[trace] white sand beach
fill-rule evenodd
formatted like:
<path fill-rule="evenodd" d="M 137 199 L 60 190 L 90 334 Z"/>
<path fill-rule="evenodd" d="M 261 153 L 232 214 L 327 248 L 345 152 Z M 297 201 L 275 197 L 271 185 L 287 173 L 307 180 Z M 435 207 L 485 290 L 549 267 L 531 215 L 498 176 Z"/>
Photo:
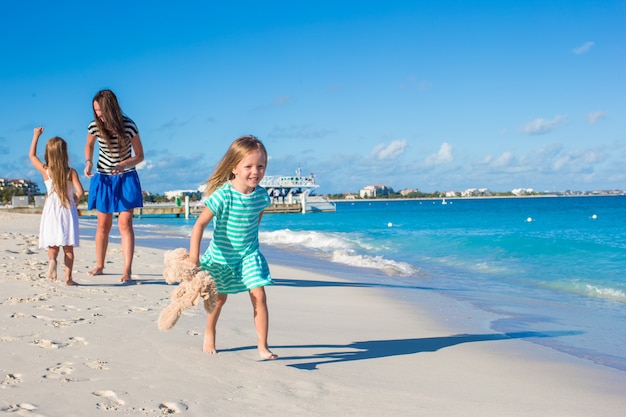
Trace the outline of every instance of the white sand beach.
<path fill-rule="evenodd" d="M 111 243 L 104 276 L 91 277 L 86 273 L 95 263 L 94 241 L 83 239 L 75 252 L 74 280 L 82 285 L 70 288 L 46 278 L 47 252 L 37 248 L 39 216 L 0 211 L 0 413 L 23 416 L 156 416 L 174 414 L 185 416 L 537 416 L 622 416 L 626 407 L 626 373 L 579 359 L 525 341 L 523 335 L 499 335 L 485 328 L 481 333 L 463 328 L 463 316 L 446 322 L 448 311 L 431 293 L 424 291 L 426 309 L 418 309 L 381 289 L 271 263 L 271 271 L 278 284 L 267 289 L 270 318 L 270 343 L 279 360 L 259 361 L 250 302 L 246 293 L 229 297 L 218 324 L 218 355 L 203 354 L 201 348 L 206 314 L 200 305 L 187 309 L 171 331 L 159 332 L 156 322 L 161 310 L 168 305 L 172 287 L 164 283 L 163 251 L 137 246 L 134 264 L 134 285 L 120 285 L 121 253 L 119 245 Z"/>

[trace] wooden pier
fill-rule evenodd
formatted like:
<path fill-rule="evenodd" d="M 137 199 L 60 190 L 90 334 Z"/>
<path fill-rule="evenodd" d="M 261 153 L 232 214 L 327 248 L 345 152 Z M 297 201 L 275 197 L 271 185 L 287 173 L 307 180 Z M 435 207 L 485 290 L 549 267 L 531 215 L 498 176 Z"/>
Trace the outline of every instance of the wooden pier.
<path fill-rule="evenodd" d="M 160 217 L 164 216 L 183 217 L 187 218 L 190 217 L 197 217 L 202 209 L 200 208 L 190 207 L 188 213 L 185 207 L 181 206 L 158 206 L 148 206 L 134 209 L 133 215 L 137 218 L 146 217 Z M 89 210 L 85 208 L 78 208 L 78 215 L 84 217 L 96 217 L 98 212 L 95 209 Z"/>
<path fill-rule="evenodd" d="M 200 203 L 196 203 L 192 205 L 187 197 L 183 204 L 150 204 L 140 208 L 135 208 L 133 214 L 135 218 L 148 217 L 162 217 L 166 216 L 190 218 L 198 217 L 205 206 Z M 305 213 L 307 208 L 305 202 L 295 202 L 277 203 L 273 203 L 264 210 L 264 214 L 295 213 Z M 27 206 L 10 208 L 9 210 L 16 212 L 36 214 L 41 214 L 43 208 L 43 204 L 40 206 Z M 98 212 L 94 209 L 90 210 L 83 206 L 77 207 L 79 216 L 84 217 L 97 217 Z"/>
<path fill-rule="evenodd" d="M 189 218 L 194 218 L 198 216 L 202 210 L 204 206 L 188 206 L 190 207 L 171 205 L 150 205 L 143 207 L 134 209 L 134 217 L 138 218 L 145 217 L 160 217 L 167 216 Z M 293 213 L 301 213 L 302 209 L 299 203 L 292 204 L 272 204 L 264 210 L 264 214 Z M 79 216 L 86 217 L 97 217 L 97 210 L 89 210 L 83 207 L 78 209 Z"/>

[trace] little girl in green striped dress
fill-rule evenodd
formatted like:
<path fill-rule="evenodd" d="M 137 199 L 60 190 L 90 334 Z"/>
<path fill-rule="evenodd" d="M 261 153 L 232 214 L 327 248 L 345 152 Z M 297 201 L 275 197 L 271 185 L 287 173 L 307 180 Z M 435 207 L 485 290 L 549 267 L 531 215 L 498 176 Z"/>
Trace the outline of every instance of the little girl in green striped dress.
<path fill-rule="evenodd" d="M 260 357 L 265 360 L 277 359 L 277 355 L 270 351 L 267 340 L 269 324 L 269 317 L 264 287 L 273 284 L 267 262 L 259 250 L 258 230 L 263 210 L 272 203 L 267 191 L 259 184 L 265 173 L 267 161 L 267 153 L 263 144 L 255 136 L 243 136 L 233 142 L 206 183 L 204 207 L 193 228 L 190 240 L 190 261 L 208 271 L 216 283 L 218 291 L 218 298 L 216 306 L 212 313 L 208 315 L 203 346 L 204 353 L 216 354 L 216 326 L 221 310 L 227 299 L 228 294 L 249 292 L 254 312 L 254 318 L 258 339 L 258 349 Z M 200 246 L 204 230 L 213 219 L 214 225 L 213 237 L 206 252 L 200 257 Z"/>

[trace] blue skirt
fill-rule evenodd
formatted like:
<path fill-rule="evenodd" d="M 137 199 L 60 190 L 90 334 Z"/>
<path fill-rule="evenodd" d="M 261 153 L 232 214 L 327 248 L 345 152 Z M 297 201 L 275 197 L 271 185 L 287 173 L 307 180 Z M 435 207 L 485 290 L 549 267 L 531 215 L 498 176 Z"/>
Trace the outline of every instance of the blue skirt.
<path fill-rule="evenodd" d="M 109 175 L 97 173 L 91 178 L 88 200 L 88 209 L 95 209 L 100 212 L 105 213 L 118 213 L 139 207 L 143 207 L 142 191 L 137 171 L 133 170 L 119 175 Z"/>

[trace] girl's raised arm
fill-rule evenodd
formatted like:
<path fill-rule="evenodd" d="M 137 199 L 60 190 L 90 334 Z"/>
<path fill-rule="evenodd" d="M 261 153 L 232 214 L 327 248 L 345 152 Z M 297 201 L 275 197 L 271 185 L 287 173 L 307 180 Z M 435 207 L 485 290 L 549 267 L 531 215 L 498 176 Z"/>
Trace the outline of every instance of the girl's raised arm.
<path fill-rule="evenodd" d="M 36 155 L 37 151 L 37 147 L 38 141 L 40 137 L 44 130 L 44 127 L 36 127 L 34 130 L 31 144 L 29 153 L 29 157 L 32 164 L 44 177 L 44 179 L 47 179 L 46 169 L 42 161 Z"/>

